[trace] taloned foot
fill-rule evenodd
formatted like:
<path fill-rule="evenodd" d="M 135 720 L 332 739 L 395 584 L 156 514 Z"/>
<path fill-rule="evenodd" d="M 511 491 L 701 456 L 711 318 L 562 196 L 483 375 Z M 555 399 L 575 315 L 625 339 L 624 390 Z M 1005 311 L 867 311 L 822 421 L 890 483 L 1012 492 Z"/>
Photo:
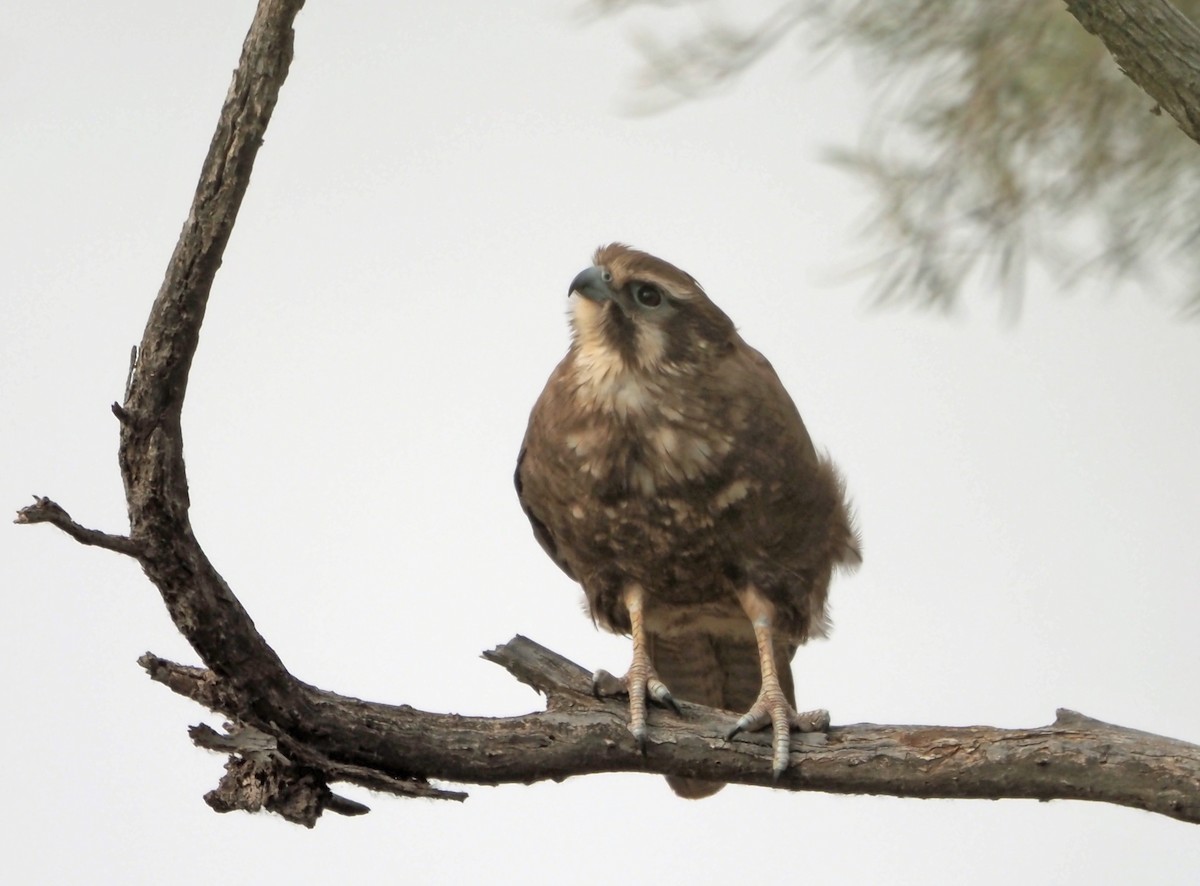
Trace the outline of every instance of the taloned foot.
<path fill-rule="evenodd" d="M 593 674 L 593 692 L 598 697 L 610 697 L 628 694 L 630 703 L 630 714 L 629 729 L 636 741 L 640 752 L 644 753 L 646 739 L 647 699 L 663 707 L 669 708 L 677 715 L 682 715 L 681 709 L 667 687 L 648 664 L 643 668 L 638 668 L 635 662 L 625 676 L 619 678 L 602 668 Z"/>
<path fill-rule="evenodd" d="M 778 779 L 788 769 L 791 747 L 791 731 L 796 730 L 803 732 L 823 732 L 828 730 L 830 719 L 827 711 L 819 710 L 797 713 L 782 688 L 776 668 L 773 633 L 775 617 L 775 608 L 772 602 L 753 585 L 749 585 L 738 591 L 739 601 L 751 623 L 755 634 L 762 679 L 760 693 L 748 712 L 741 717 L 727 734 L 729 739 L 741 732 L 761 729 L 770 724 L 772 728 L 772 770 L 774 779 Z"/>
<path fill-rule="evenodd" d="M 624 677 L 618 678 L 603 669 L 593 675 L 593 691 L 599 697 L 628 694 L 630 706 L 629 729 L 634 738 L 641 753 L 645 752 L 647 725 L 647 698 L 664 707 L 670 707 L 677 715 L 681 714 L 680 708 L 668 689 L 655 672 L 648 653 L 643 618 L 644 592 L 640 585 L 632 584 L 625 589 L 623 597 L 630 616 L 633 657 L 629 670 Z"/>
<path fill-rule="evenodd" d="M 791 705 L 776 682 L 774 689 L 764 685 L 757 699 L 748 712 L 741 717 L 727 733 L 727 740 L 742 732 L 756 731 L 770 725 L 773 733 L 772 745 L 773 749 L 772 768 L 773 776 L 776 780 L 788 769 L 791 747 L 791 731 L 807 732 L 827 732 L 830 725 L 830 716 L 827 710 L 820 709 L 798 713 Z"/>

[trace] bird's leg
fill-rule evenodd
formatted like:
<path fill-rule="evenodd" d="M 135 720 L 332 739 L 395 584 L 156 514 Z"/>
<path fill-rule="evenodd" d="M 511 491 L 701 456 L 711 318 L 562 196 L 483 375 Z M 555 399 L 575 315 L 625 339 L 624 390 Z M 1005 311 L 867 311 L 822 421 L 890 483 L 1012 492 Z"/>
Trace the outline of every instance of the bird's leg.
<path fill-rule="evenodd" d="M 680 709 L 666 686 L 659 678 L 654 668 L 649 655 L 643 618 L 644 590 L 639 584 L 631 584 L 624 591 L 623 598 L 630 616 L 633 657 L 628 671 L 624 677 L 617 678 L 605 670 L 596 671 L 593 678 L 593 689 L 597 696 L 609 696 L 628 692 L 630 703 L 629 729 L 636 741 L 640 751 L 644 752 L 646 739 L 647 697 L 662 705 L 670 707 L 679 715 Z"/>
<path fill-rule="evenodd" d="M 729 739 L 743 731 L 755 731 L 770 723 L 773 730 L 773 774 L 777 779 L 788 767 L 791 745 L 790 733 L 794 728 L 804 732 L 825 731 L 829 725 L 828 711 L 796 712 L 783 690 L 778 676 L 773 633 L 775 607 L 756 587 L 750 585 L 738 592 L 739 601 L 750 620 L 755 634 L 762 678 L 760 693 L 749 711 L 740 718 L 728 734 Z"/>

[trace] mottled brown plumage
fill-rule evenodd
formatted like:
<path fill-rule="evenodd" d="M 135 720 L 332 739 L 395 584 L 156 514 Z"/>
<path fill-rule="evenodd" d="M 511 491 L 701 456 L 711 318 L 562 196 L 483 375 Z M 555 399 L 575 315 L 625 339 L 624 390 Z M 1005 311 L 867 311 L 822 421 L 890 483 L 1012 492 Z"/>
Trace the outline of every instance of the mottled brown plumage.
<path fill-rule="evenodd" d="M 634 637 L 633 665 L 624 679 L 597 674 L 600 691 L 630 691 L 631 731 L 644 742 L 646 697 L 671 705 L 673 697 L 745 713 L 732 732 L 773 725 L 776 773 L 787 767 L 791 729 L 825 728 L 820 713 L 796 714 L 789 663 L 798 645 L 827 631 L 826 595 L 834 567 L 856 565 L 861 557 L 839 477 L 831 463 L 816 452 L 795 406 L 767 360 L 742 340 L 727 316 L 711 302 L 695 279 L 667 262 L 617 243 L 597 250 L 593 265 L 572 281 L 572 344 L 533 408 L 515 475 L 518 494 L 539 542 L 566 574 L 583 586 L 593 618 L 605 628 Z M 683 796 L 705 796 L 721 785 L 685 779 L 668 779 Z"/>

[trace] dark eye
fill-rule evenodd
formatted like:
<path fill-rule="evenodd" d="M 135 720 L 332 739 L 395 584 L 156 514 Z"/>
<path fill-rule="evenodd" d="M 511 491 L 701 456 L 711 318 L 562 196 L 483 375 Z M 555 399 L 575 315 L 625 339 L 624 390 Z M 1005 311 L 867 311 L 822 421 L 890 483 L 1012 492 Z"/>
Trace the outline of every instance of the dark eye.
<path fill-rule="evenodd" d="M 659 306 L 663 300 L 662 294 L 658 287 L 648 283 L 639 283 L 634 285 L 633 292 L 633 296 L 637 303 L 642 306 L 648 308 L 654 308 Z"/>

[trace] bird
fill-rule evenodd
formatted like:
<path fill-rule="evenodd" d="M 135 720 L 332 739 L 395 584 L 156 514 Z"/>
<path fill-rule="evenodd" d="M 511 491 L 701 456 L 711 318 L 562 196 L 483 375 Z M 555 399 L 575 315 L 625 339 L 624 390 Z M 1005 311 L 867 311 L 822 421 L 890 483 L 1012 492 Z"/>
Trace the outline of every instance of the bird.
<path fill-rule="evenodd" d="M 728 316 L 711 300 L 695 278 L 668 262 L 619 242 L 601 246 L 568 287 L 570 344 L 532 409 L 514 473 L 517 495 L 539 544 L 568 577 L 582 586 L 589 612 L 597 626 L 632 638 L 632 662 L 623 678 L 598 670 L 593 678 L 596 695 L 629 695 L 629 729 L 643 753 L 647 735 L 647 701 L 679 711 L 678 699 L 741 714 L 725 737 L 768 727 L 772 729 L 772 773 L 776 779 L 789 767 L 792 731 L 827 731 L 827 711 L 796 712 L 791 662 L 799 645 L 828 632 L 827 596 L 832 574 L 861 563 L 861 548 L 840 474 L 828 457 L 815 449 L 800 414 L 768 360 L 743 340 Z M 714 794 L 724 783 L 683 775 L 666 777 L 676 794 L 696 799 Z"/>

